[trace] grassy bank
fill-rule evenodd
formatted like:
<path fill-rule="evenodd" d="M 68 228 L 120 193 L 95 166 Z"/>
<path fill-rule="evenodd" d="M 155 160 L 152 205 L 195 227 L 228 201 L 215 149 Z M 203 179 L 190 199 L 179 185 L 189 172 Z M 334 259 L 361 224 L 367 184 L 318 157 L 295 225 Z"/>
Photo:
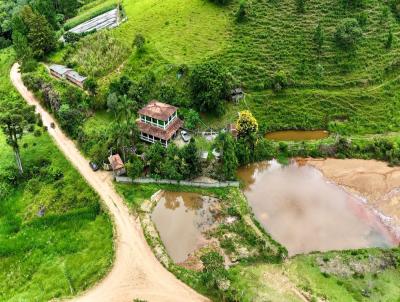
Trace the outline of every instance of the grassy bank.
<path fill-rule="evenodd" d="M 21 142 L 21 154 L 26 173 L 23 178 L 19 178 L 11 148 L 6 144 L 4 135 L 0 134 L 0 190 L 2 195 L 0 205 L 0 301 L 46 301 L 56 298 L 73 296 L 91 286 L 106 274 L 110 267 L 113 257 L 113 233 L 111 221 L 106 213 L 101 209 L 98 197 L 56 147 L 46 132 L 38 129 L 42 134 L 38 136 L 31 133 L 26 134 Z M 11 50 L 2 50 L 0 54 L 0 102 L 11 101 L 10 94 L 16 94 L 9 80 L 9 70 L 13 61 L 13 54 Z M 14 101 L 23 102 L 19 97 Z"/>

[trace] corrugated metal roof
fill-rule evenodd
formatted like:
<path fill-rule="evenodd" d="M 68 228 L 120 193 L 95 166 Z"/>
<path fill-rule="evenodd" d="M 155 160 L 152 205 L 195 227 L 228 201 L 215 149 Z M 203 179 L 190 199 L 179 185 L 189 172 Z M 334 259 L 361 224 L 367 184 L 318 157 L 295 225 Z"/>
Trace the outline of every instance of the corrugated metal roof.
<path fill-rule="evenodd" d="M 67 72 L 72 70 L 71 69 L 65 66 L 56 64 L 53 64 L 49 66 L 50 70 L 51 70 L 61 75 L 63 75 Z"/>
<path fill-rule="evenodd" d="M 70 70 L 68 71 L 67 71 L 66 75 L 71 78 L 81 83 L 83 83 L 86 79 L 87 78 L 81 75 L 75 71 L 74 70 Z"/>

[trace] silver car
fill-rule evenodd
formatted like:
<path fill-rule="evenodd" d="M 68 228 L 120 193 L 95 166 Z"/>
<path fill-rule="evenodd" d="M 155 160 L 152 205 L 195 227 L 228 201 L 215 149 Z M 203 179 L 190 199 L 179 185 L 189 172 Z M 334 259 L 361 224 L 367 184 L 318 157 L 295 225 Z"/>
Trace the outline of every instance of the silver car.
<path fill-rule="evenodd" d="M 182 138 L 184 142 L 189 142 L 191 140 L 191 136 L 187 131 L 183 130 L 180 133 Z"/>

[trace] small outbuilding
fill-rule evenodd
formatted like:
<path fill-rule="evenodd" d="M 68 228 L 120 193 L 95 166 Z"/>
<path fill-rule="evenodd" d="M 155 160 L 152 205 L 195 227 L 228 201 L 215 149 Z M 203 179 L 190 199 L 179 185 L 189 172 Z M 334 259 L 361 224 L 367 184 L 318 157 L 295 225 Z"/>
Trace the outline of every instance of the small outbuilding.
<path fill-rule="evenodd" d="M 245 94 L 242 88 L 236 88 L 232 90 L 231 91 L 231 100 L 235 102 L 235 103 L 239 103 L 239 101 L 245 98 Z"/>
<path fill-rule="evenodd" d="M 78 86 L 82 88 L 84 87 L 84 83 L 87 78 L 81 75 L 75 71 L 73 70 L 71 70 L 66 72 L 66 79 Z"/>
<path fill-rule="evenodd" d="M 117 154 L 109 156 L 108 160 L 109 160 L 111 167 L 113 171 L 116 176 L 120 176 L 126 173 L 126 170 L 123 162 L 119 154 Z"/>
<path fill-rule="evenodd" d="M 71 71 L 71 69 L 65 66 L 56 64 L 53 64 L 49 66 L 50 73 L 55 77 L 61 79 L 65 79 L 66 77 L 66 73 L 70 71 Z"/>

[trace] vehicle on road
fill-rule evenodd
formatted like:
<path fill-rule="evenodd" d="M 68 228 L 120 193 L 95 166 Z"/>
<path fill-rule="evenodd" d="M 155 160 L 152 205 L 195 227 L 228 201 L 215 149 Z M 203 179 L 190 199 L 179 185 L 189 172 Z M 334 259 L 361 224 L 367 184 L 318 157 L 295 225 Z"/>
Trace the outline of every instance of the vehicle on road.
<path fill-rule="evenodd" d="M 95 163 L 93 162 L 89 162 L 89 164 L 92 170 L 95 172 L 99 170 L 99 166 Z"/>

